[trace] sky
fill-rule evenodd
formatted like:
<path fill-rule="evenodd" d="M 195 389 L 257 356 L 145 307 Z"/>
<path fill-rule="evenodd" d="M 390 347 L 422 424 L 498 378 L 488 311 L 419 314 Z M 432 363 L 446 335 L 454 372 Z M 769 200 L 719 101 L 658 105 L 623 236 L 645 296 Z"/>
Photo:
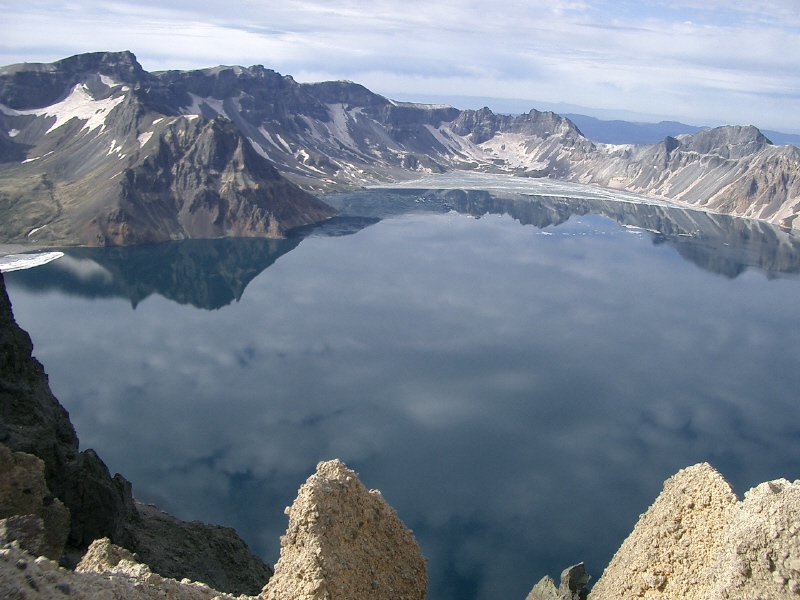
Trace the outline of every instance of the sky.
<path fill-rule="evenodd" d="M 437 0 L 234 0 L 202 2 L 183 0 L 70 1 L 0 0 L 4 34 L 0 38 L 0 66 L 21 62 L 50 62 L 82 52 L 132 50 L 145 70 L 188 69 L 220 65 L 262 65 L 303 82 L 347 79 L 395 100 L 450 103 L 460 109 L 488 106 L 497 112 L 525 112 L 533 108 L 645 121 L 672 119 L 695 125 L 738 124 L 800 134 L 800 6 L 797 0 L 681 0 L 675 1 L 525 0 Z"/>

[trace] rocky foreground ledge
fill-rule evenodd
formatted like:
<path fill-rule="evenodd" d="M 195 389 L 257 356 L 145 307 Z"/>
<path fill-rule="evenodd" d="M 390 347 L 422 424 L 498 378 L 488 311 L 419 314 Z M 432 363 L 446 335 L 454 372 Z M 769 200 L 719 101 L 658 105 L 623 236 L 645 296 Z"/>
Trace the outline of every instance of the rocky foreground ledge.
<path fill-rule="evenodd" d="M 723 477 L 706 462 L 682 470 L 665 482 L 663 491 L 640 519 L 588 595 L 589 600 L 657 599 L 664 600 L 780 599 L 800 597 L 800 481 L 791 482 L 780 479 L 761 484 L 745 493 L 744 500 L 739 500 Z M 553 600 L 587 598 L 587 578 L 581 578 L 582 566 L 578 566 L 564 571 L 558 590 L 548 576 L 534 587 L 526 600 Z"/>
<path fill-rule="evenodd" d="M 65 410 L 52 395 L 42 366 L 33 358 L 29 336 L 16 325 L 0 274 L 0 598 L 29 599 L 201 600 L 257 597 L 262 600 L 424 600 L 427 584 L 425 561 L 413 537 L 378 491 L 367 491 L 355 473 L 337 460 L 319 463 L 288 510 L 289 525 L 274 572 L 250 552 L 232 529 L 182 521 L 134 501 L 130 484 L 119 475 L 113 477 L 93 450 L 78 452 L 78 440 Z M 548 576 L 535 585 L 526 600 L 719 599 L 778 599 L 800 597 L 800 481 L 774 480 L 750 489 L 740 501 L 722 476 L 706 463 L 683 469 L 666 481 L 662 492 L 634 528 L 590 592 L 583 564 L 570 567 L 563 572 L 559 588 Z"/>

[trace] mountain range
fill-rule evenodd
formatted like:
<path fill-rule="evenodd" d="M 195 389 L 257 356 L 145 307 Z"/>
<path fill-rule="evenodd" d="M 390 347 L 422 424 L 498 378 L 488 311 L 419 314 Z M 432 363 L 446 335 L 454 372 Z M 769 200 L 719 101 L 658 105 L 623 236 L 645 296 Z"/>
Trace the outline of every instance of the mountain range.
<path fill-rule="evenodd" d="M 715 212 L 762 220 L 788 228 L 800 228 L 800 150 L 793 145 L 776 146 L 756 127 L 728 126 L 665 137 L 655 144 L 610 144 L 592 141 L 569 118 L 535 110 L 516 116 L 494 114 L 490 109 L 459 110 L 451 106 L 397 102 L 374 93 L 357 83 L 342 81 L 305 84 L 261 66 L 224 66 L 188 71 L 145 72 L 131 52 L 82 54 L 49 64 L 17 64 L 0 69 L 0 242 L 36 241 L 43 244 L 121 245 L 177 239 L 235 236 L 284 237 L 288 230 L 328 219 L 336 212 L 313 194 L 413 179 L 425 174 L 457 170 L 503 173 L 520 177 L 549 177 L 642 194 Z"/>

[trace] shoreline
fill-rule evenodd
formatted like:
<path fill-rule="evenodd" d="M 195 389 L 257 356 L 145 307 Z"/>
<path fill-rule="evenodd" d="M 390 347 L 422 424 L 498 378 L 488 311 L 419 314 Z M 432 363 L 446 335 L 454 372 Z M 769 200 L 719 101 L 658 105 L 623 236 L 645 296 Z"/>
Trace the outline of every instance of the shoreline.
<path fill-rule="evenodd" d="M 37 244 L 5 243 L 0 243 L 0 257 L 1 257 L 13 254 L 22 254 L 36 252 L 49 249 L 49 247 Z"/>

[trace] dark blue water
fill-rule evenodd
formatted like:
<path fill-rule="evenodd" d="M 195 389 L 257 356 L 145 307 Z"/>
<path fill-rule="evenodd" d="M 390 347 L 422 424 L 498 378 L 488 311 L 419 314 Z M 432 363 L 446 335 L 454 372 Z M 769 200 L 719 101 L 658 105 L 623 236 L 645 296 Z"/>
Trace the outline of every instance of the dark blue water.
<path fill-rule="evenodd" d="M 275 563 L 286 521 L 283 510 L 320 460 L 340 458 L 357 471 L 367 488 L 378 488 L 415 534 L 428 561 L 429 599 L 523 599 L 536 580 L 583 560 L 595 580 L 666 479 L 682 467 L 708 460 L 742 493 L 759 482 L 777 477 L 800 478 L 800 245 L 795 236 L 761 224 L 674 209 L 564 198 L 528 198 L 476 192 L 410 192 L 363 192 L 332 197 L 345 217 L 286 241 L 240 240 L 192 241 L 129 249 L 73 250 L 49 265 L 5 275 L 16 316 L 32 337 L 56 395 L 69 411 L 84 448 L 95 448 L 109 466 L 132 481 L 135 495 L 180 516 L 233 526 L 266 561 Z"/>

